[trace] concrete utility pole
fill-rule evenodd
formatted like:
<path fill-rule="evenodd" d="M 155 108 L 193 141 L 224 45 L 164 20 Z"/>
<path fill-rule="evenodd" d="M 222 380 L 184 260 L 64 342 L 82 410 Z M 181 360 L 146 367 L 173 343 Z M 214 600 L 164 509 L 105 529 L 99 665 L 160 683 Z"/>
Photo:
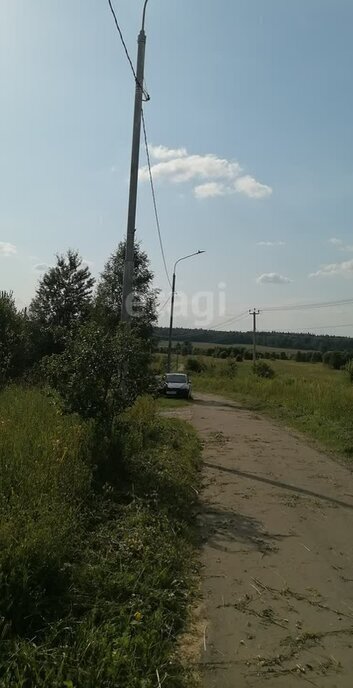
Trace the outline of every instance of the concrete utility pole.
<path fill-rule="evenodd" d="M 259 310 L 254 308 L 253 311 L 249 310 L 249 312 L 253 317 L 253 363 L 255 366 L 256 360 L 256 317 L 260 314 Z"/>
<path fill-rule="evenodd" d="M 171 300 L 170 323 L 169 330 L 168 347 L 167 368 L 167 372 L 171 372 L 172 339 L 173 321 L 174 309 L 175 291 L 176 277 L 176 267 L 179 262 L 206 252 L 200 249 L 199 251 L 183 257 L 179 259 L 175 262 L 173 271 L 172 290 Z"/>
<path fill-rule="evenodd" d="M 133 297 L 134 257 L 134 245 L 136 214 L 139 161 L 142 108 L 143 96 L 144 70 L 145 57 L 146 35 L 144 30 L 146 7 L 149 0 L 145 0 L 143 11 L 142 27 L 138 37 L 138 50 L 136 76 L 135 98 L 133 130 L 130 178 L 129 200 L 125 259 L 123 280 L 122 301 L 121 322 L 130 322 L 132 317 Z"/>

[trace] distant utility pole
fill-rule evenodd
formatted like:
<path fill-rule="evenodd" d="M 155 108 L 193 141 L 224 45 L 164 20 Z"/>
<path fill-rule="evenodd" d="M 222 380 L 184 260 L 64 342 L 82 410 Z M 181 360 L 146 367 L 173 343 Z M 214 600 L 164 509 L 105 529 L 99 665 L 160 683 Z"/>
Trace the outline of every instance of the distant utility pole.
<path fill-rule="evenodd" d="M 260 314 L 259 310 L 254 308 L 253 310 L 249 310 L 249 312 L 253 317 L 253 363 L 255 366 L 256 360 L 256 317 Z"/>
<path fill-rule="evenodd" d="M 146 35 L 144 29 L 146 8 L 148 0 L 145 0 L 143 11 L 142 27 L 138 37 L 138 51 L 136 75 L 135 99 L 131 163 L 128 216 L 126 242 L 126 246 L 123 281 L 121 322 L 130 322 L 132 315 L 133 291 L 134 263 L 134 245 L 136 214 L 139 160 L 143 93 Z"/>

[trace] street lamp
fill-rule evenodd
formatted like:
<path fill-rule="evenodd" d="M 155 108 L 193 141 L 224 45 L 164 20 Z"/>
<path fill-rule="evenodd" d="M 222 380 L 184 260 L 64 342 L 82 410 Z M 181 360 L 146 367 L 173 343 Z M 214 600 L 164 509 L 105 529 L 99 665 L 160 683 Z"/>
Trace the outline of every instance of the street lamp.
<path fill-rule="evenodd" d="M 175 292 L 176 274 L 176 268 L 177 264 L 184 260 L 185 260 L 194 256 L 199 255 L 206 252 L 204 250 L 200 250 L 189 255 L 183 257 L 177 260 L 174 265 L 172 285 L 171 307 L 169 333 L 168 346 L 167 371 L 170 372 L 171 366 L 171 360 L 172 338 L 173 323 L 174 305 Z"/>

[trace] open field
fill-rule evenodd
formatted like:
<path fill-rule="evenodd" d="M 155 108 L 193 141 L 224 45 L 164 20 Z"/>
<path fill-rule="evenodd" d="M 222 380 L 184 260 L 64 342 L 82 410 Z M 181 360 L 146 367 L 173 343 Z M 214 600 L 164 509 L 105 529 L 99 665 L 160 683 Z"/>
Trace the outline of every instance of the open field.
<path fill-rule="evenodd" d="M 225 349 L 229 348 L 252 349 L 252 341 L 247 344 L 241 343 L 224 344 L 209 342 L 200 342 L 196 341 L 192 343 L 193 347 L 200 349 L 210 349 L 214 348 Z M 297 349 L 283 347 L 283 348 L 267 346 L 257 345 L 257 350 L 260 352 L 272 352 L 281 353 L 282 351 L 286 352 L 288 356 L 295 356 Z M 168 344 L 167 340 L 162 340 L 157 344 L 161 348 L 165 348 L 167 351 Z M 173 348 L 176 345 L 177 341 L 173 339 Z M 183 344 L 183 340 L 180 340 L 179 344 Z"/>
<path fill-rule="evenodd" d="M 353 398 L 353 387 L 345 371 L 335 371 L 321 364 L 298 363 L 291 361 L 271 361 L 271 365 L 277 375 L 272 379 L 260 379 L 253 374 L 251 362 L 242 362 L 237 365 L 235 377 L 228 377 L 227 361 L 213 360 L 210 367 L 210 359 L 206 357 L 199 357 L 208 367 L 207 372 L 193 376 L 193 388 L 200 391 L 220 394 L 243 403 L 246 407 L 264 411 L 316 439 L 326 448 L 353 459 L 353 425 L 352 420 Z"/>

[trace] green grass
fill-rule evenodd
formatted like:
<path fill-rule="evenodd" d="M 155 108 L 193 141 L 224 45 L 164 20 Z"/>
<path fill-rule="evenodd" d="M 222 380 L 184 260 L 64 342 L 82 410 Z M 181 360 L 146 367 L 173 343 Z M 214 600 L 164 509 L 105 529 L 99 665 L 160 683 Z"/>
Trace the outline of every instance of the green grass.
<path fill-rule="evenodd" d="M 0 394 L 0 688 L 155 688 L 158 684 L 156 670 L 164 684 L 174 688 L 188 688 L 192 681 L 175 654 L 177 635 L 185 628 L 195 575 L 193 522 L 196 493 L 199 482 L 199 442 L 193 429 L 180 420 L 161 418 L 151 399 L 142 399 L 116 423 L 113 445 L 102 438 L 98 444 L 93 427 L 72 416 L 63 416 L 53 400 L 38 391 L 14 387 Z"/>
<path fill-rule="evenodd" d="M 332 370 L 321 364 L 297 363 L 293 361 L 269 361 L 276 373 L 274 379 L 270 380 L 257 378 L 252 371 L 252 363 L 244 361 L 238 364 L 236 376 L 232 379 L 221 373 L 226 370 L 227 361 L 216 361 L 206 374 L 192 376 L 195 390 L 219 394 L 240 401 L 248 407 L 266 412 L 305 433 L 322 444 L 325 448 L 344 455 L 349 458 L 353 458 L 353 425 L 352 421 L 353 399 L 353 387 L 346 372 Z M 207 357 L 202 359 L 207 365 Z"/>

